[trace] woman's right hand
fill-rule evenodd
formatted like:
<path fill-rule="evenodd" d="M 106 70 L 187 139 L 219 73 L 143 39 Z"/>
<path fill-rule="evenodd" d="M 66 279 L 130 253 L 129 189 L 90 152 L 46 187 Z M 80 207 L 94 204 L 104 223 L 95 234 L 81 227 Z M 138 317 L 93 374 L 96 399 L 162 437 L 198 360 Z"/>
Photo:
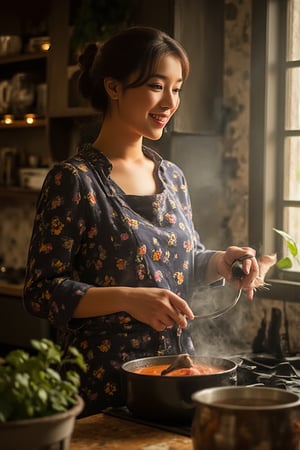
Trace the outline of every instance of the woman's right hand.
<path fill-rule="evenodd" d="M 155 288 L 146 288 L 139 287 L 135 288 L 128 288 L 128 298 L 124 300 L 125 305 L 125 310 L 136 319 L 150 326 L 157 331 L 162 331 L 167 328 L 171 328 L 175 325 L 185 328 L 187 325 L 187 319 L 193 320 L 194 316 L 186 301 L 167 289 Z"/>

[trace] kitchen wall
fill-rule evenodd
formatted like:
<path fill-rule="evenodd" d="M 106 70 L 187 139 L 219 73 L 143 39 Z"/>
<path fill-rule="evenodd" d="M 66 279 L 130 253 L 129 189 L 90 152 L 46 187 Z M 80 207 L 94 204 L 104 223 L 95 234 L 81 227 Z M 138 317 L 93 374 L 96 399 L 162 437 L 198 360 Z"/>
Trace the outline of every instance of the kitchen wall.
<path fill-rule="evenodd" d="M 171 146 L 171 157 L 184 171 L 188 180 L 192 200 L 195 226 L 207 248 L 224 249 L 229 245 L 248 245 L 248 203 L 249 131 L 250 66 L 251 48 L 251 0 L 226 0 L 224 16 L 224 58 L 223 81 L 223 134 L 207 135 L 195 135 L 173 134 Z M 257 351 L 276 353 L 283 352 L 300 352 L 300 332 L 297 318 L 300 312 L 300 304 L 267 299 L 257 295 L 252 303 L 243 295 L 237 306 L 224 317 L 213 321 L 195 323 L 193 331 L 199 353 L 231 354 L 246 349 L 253 348 Z M 197 298 L 203 302 L 204 297 L 209 294 L 202 292 L 195 296 L 194 307 L 197 307 Z M 228 288 L 228 301 L 237 294 Z"/>
<path fill-rule="evenodd" d="M 200 234 L 202 240 L 208 248 L 223 249 L 232 244 L 246 245 L 248 233 L 248 182 L 249 138 L 249 106 L 251 39 L 251 0 L 225 0 L 224 35 L 223 103 L 221 110 L 221 128 L 214 134 L 195 134 L 173 133 L 165 137 L 167 148 L 166 154 L 183 169 L 188 180 L 193 207 L 195 225 Z M 275 321 L 282 348 L 288 348 L 292 351 L 300 351 L 298 326 L 295 317 L 299 316 L 300 305 L 277 301 L 266 300 L 259 297 L 250 303 L 243 297 L 237 307 L 224 318 L 208 323 L 198 323 L 194 328 L 197 344 L 202 351 L 215 352 L 222 348 L 224 352 L 232 352 L 233 348 L 240 349 L 251 347 L 254 341 L 263 348 L 270 351 L 270 331 Z M 26 262 L 26 256 L 34 213 L 34 201 L 22 206 L 9 204 L 0 209 L 0 256 L 4 255 L 6 266 L 23 267 Z M 196 54 L 192 61 L 192 65 L 197 63 Z M 257 336 L 260 330 L 260 343 Z M 260 329 L 261 325 L 266 328 Z"/>
<path fill-rule="evenodd" d="M 248 201 L 249 105 L 250 85 L 249 76 L 250 72 L 251 20 L 251 0 L 225 1 L 224 22 L 224 56 L 223 79 L 223 104 L 219 105 L 221 117 L 219 127 L 214 132 L 189 135 L 175 133 L 172 138 L 171 153 L 171 159 L 178 163 L 183 169 L 188 179 L 194 210 L 194 221 L 204 243 L 210 248 L 223 248 L 234 243 L 239 246 L 247 244 L 248 228 Z M 195 51 L 191 59 L 191 71 L 198 58 Z M 204 64 L 202 70 L 207 70 Z"/>

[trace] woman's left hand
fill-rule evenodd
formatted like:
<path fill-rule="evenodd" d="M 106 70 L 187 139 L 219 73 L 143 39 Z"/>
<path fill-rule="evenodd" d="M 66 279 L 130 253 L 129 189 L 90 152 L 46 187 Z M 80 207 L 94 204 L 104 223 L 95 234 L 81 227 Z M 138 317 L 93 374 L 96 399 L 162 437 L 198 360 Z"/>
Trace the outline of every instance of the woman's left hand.
<path fill-rule="evenodd" d="M 216 252 L 213 258 L 215 263 L 215 268 L 217 273 L 228 281 L 234 282 L 240 288 L 245 291 L 249 300 L 253 299 L 254 292 L 257 285 L 257 280 L 260 275 L 259 264 L 256 258 L 256 251 L 252 248 L 246 247 L 229 246 L 225 252 Z M 232 270 L 232 266 L 236 261 L 240 261 L 242 272 L 242 276 L 238 277 L 235 277 Z"/>

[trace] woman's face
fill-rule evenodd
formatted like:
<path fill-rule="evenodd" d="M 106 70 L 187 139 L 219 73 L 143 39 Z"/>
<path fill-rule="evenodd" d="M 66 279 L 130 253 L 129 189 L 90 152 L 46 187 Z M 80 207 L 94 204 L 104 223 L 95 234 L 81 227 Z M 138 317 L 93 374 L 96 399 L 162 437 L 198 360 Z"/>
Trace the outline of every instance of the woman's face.
<path fill-rule="evenodd" d="M 176 56 L 170 55 L 166 55 L 161 58 L 157 65 L 156 71 L 144 85 L 138 87 L 123 89 L 119 86 L 118 106 L 117 108 L 120 119 L 128 131 L 137 137 L 145 137 L 152 140 L 156 140 L 160 138 L 164 128 L 179 106 L 180 102 L 180 92 L 182 84 L 182 68 L 180 60 Z M 129 78 L 129 83 L 135 79 L 133 75 L 131 80 Z"/>

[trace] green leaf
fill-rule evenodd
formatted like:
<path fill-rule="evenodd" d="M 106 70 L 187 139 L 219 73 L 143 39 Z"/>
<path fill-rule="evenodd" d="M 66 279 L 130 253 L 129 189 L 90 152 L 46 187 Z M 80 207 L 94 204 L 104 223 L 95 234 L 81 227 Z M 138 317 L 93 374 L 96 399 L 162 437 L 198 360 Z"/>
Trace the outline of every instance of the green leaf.
<path fill-rule="evenodd" d="M 48 376 L 48 379 L 51 379 L 52 382 L 57 381 L 55 382 L 59 382 L 61 381 L 61 377 L 59 373 L 55 370 L 51 368 L 47 368 L 47 370 L 46 372 Z"/>
<path fill-rule="evenodd" d="M 280 259 L 277 263 L 277 267 L 281 269 L 288 269 L 292 268 L 292 264 L 293 266 L 291 259 L 288 257 L 287 257 Z"/>
<path fill-rule="evenodd" d="M 46 390 L 41 388 L 42 389 L 39 389 L 37 393 L 39 398 L 42 402 L 42 403 L 46 404 L 46 403 L 48 399 L 48 395 Z"/>
<path fill-rule="evenodd" d="M 23 364 L 27 361 L 28 361 L 30 355 L 26 352 L 23 350 L 17 349 L 19 350 L 14 350 L 12 351 L 6 356 L 5 361 L 16 368 L 23 366 Z"/>
<path fill-rule="evenodd" d="M 292 236 L 291 236 L 287 233 L 281 230 L 279 230 L 275 228 L 272 229 L 281 236 L 284 240 L 287 246 L 293 257 L 296 257 L 298 254 L 298 249 L 296 241 L 294 240 Z"/>

